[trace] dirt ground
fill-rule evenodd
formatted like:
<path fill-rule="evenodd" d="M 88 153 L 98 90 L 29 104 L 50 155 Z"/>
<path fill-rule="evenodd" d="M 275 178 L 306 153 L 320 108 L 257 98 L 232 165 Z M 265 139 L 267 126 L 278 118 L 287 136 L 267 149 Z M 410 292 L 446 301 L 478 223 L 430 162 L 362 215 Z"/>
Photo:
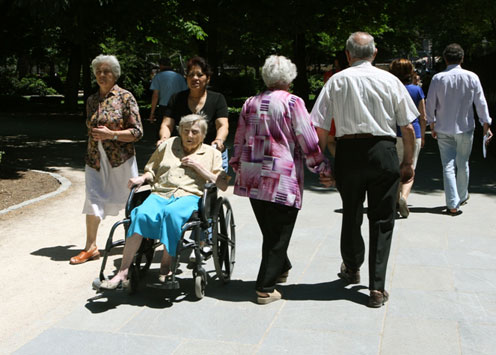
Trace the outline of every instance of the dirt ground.
<path fill-rule="evenodd" d="M 3 170 L 0 174 L 0 210 L 2 210 L 12 206 L 57 190 L 60 185 L 59 181 L 50 175 L 49 174 L 32 171 L 25 171 L 7 173 Z"/>

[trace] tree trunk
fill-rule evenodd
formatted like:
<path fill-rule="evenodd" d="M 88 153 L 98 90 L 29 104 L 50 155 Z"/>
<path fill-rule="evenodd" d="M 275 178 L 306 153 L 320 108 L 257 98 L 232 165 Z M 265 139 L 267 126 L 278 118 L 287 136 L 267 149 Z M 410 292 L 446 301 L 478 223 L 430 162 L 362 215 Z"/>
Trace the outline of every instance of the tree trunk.
<path fill-rule="evenodd" d="M 89 56 L 88 45 L 84 44 L 83 43 L 81 51 L 82 57 L 82 75 L 83 83 L 84 97 L 84 101 L 85 103 L 87 99 L 93 92 L 92 93 L 91 78 L 91 59 Z"/>
<path fill-rule="evenodd" d="M 307 76 L 306 55 L 306 41 L 304 33 L 297 33 L 293 46 L 293 55 L 298 74 L 294 82 L 294 93 L 302 98 L 308 105 L 309 97 L 309 85 Z"/>
<path fill-rule="evenodd" d="M 71 45 L 70 53 L 67 76 L 65 86 L 65 105 L 67 109 L 73 110 L 77 109 L 78 92 L 81 74 L 81 47 L 75 43 Z"/>

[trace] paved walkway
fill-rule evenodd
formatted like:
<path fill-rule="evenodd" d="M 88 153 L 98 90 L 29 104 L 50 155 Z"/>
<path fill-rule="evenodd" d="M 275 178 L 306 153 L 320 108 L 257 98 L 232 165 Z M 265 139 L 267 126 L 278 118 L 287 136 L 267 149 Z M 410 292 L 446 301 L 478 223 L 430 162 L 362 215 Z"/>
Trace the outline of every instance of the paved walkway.
<path fill-rule="evenodd" d="M 84 217 L 81 213 L 84 196 L 84 174 L 79 163 L 53 157 L 43 162 L 46 170 L 53 170 L 71 181 L 71 186 L 61 194 L 0 216 L 0 267 L 3 271 L 0 292 L 0 354 L 7 354 L 105 354 L 109 353 L 196 354 L 493 354 L 496 343 L 496 231 L 495 158 L 472 161 L 471 197 L 461 216 L 453 217 L 441 214 L 444 198 L 441 189 L 439 158 L 432 142 L 422 153 L 415 190 L 409 200 L 412 212 L 409 219 L 397 219 L 388 270 L 387 288 L 391 295 L 389 302 L 381 309 L 367 309 L 367 265 L 362 268 L 362 285 L 345 286 L 336 275 L 340 265 L 339 236 L 341 223 L 340 198 L 335 191 L 319 190 L 315 180 L 309 176 L 303 202 L 289 251 L 293 266 L 287 283 L 279 287 L 285 299 L 265 306 L 255 304 L 254 282 L 260 261 L 261 239 L 259 230 L 247 199 L 232 195 L 232 188 L 227 193 L 235 212 L 237 245 L 236 262 L 232 281 L 228 286 L 211 279 L 204 299 L 196 302 L 190 273 L 184 266 L 180 292 L 142 288 L 135 296 L 114 292 L 97 299 L 90 283 L 98 274 L 101 262 L 95 261 L 76 266 L 69 265 L 69 258 L 79 251 L 84 240 Z M 53 153 L 55 145 L 73 139 L 79 147 L 78 138 L 63 136 L 32 144 Z M 102 224 L 99 234 L 99 244 L 102 248 L 110 228 L 117 218 L 107 218 Z M 109 275 L 120 261 L 120 253 L 116 253 L 109 265 Z M 148 277 L 156 277 L 158 265 L 154 263 Z M 364 236 L 368 235 L 366 217 L 363 226 Z M 215 270 L 210 260 L 206 265 L 208 271 Z M 143 146 L 138 151 L 148 152 L 150 148 Z M 139 156 L 141 168 L 146 158 Z"/>

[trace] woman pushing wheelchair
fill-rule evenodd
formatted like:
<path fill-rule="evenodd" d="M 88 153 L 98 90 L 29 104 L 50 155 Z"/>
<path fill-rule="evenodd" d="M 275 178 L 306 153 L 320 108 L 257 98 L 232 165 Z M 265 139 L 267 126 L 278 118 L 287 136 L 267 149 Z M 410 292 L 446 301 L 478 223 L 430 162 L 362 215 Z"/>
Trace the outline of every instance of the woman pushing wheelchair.
<path fill-rule="evenodd" d="M 129 187 L 139 186 L 146 182 L 150 183 L 152 192 L 148 198 L 131 212 L 131 223 L 128 229 L 121 266 L 116 275 L 111 279 L 102 281 L 100 288 L 105 289 L 125 288 L 129 285 L 128 272 L 130 266 L 143 238 L 158 239 L 164 246 L 164 251 L 161 263 L 159 281 L 164 282 L 171 273 L 170 267 L 171 257 L 176 255 L 176 247 L 181 236 L 181 229 L 191 216 L 193 212 L 198 210 L 199 201 L 203 193 L 205 182 L 210 181 L 215 183 L 218 188 L 225 192 L 228 185 L 228 177 L 222 168 L 222 157 L 220 152 L 213 147 L 202 143 L 207 131 L 207 122 L 201 115 L 192 114 L 182 118 L 179 124 L 179 136 L 171 138 L 160 144 L 152 155 L 145 167 L 144 174 L 129 180 Z"/>

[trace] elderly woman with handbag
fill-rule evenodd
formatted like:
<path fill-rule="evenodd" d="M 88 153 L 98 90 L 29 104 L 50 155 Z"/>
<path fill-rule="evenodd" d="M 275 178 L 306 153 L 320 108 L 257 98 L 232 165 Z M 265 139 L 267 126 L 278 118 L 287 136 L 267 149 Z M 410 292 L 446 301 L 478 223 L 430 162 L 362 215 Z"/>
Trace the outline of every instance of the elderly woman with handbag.
<path fill-rule="evenodd" d="M 92 62 L 92 66 L 99 88 L 98 92 L 88 98 L 86 107 L 87 115 L 86 123 L 88 131 L 88 141 L 85 171 L 86 196 L 83 211 L 86 216 L 86 244 L 84 250 L 70 259 L 70 264 L 80 264 L 93 259 L 98 259 L 100 254 L 96 244 L 97 233 L 100 221 L 109 215 L 115 217 L 124 206 L 128 195 L 127 180 L 138 175 L 134 144 L 144 135 L 137 102 L 130 92 L 119 87 L 116 83 L 121 73 L 120 65 L 116 57 L 111 55 L 99 55 Z"/>

